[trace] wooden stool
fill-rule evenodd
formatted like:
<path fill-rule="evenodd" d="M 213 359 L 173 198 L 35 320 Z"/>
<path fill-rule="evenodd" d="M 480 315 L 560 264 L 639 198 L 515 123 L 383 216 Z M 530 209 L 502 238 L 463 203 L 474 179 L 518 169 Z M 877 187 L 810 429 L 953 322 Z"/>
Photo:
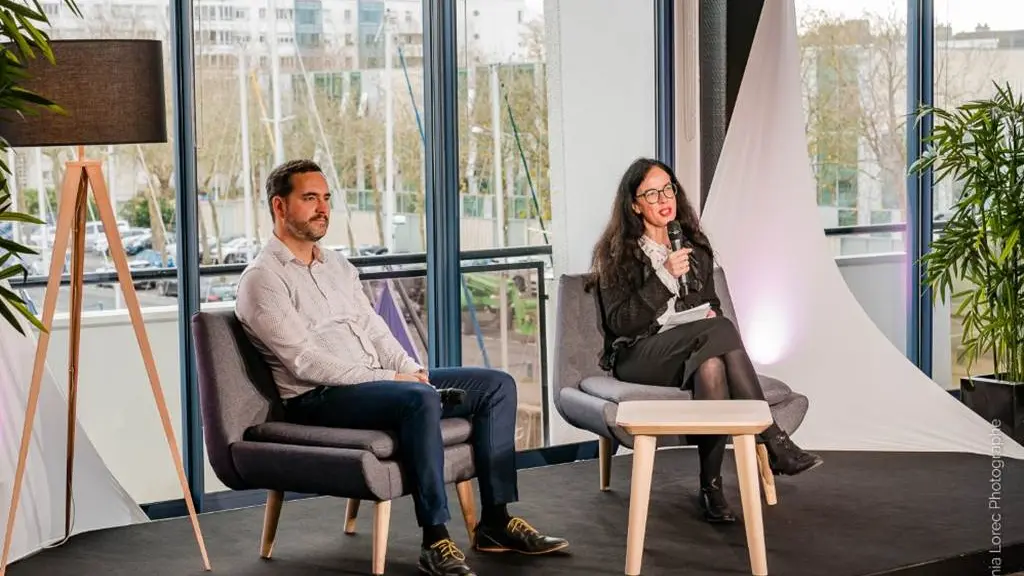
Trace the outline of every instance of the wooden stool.
<path fill-rule="evenodd" d="M 766 463 L 759 469 L 754 435 L 763 431 L 773 422 L 768 403 L 756 400 L 701 400 L 661 401 L 628 401 L 619 404 L 616 423 L 634 437 L 634 445 L 625 574 L 632 576 L 640 575 L 657 435 L 732 435 L 752 575 L 767 576 L 767 564 L 758 478 L 759 470 L 766 483 L 766 492 L 770 504 L 775 501 L 773 480 L 769 490 L 768 484 L 772 477 Z"/>

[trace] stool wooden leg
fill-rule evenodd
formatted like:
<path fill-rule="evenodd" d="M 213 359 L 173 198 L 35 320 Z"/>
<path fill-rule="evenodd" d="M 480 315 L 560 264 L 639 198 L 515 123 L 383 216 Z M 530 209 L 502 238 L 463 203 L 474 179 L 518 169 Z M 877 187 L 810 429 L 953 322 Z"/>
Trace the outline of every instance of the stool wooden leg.
<path fill-rule="evenodd" d="M 349 498 L 346 507 L 346 517 L 344 530 L 345 534 L 354 535 L 356 531 L 356 522 L 361 501 L 359 499 Z"/>
<path fill-rule="evenodd" d="M 384 573 L 386 552 L 388 540 L 391 508 L 391 501 L 383 501 L 375 503 L 372 547 L 372 574 L 375 576 L 382 576 Z"/>
<path fill-rule="evenodd" d="M 755 440 L 753 435 L 735 435 L 733 440 L 746 534 L 751 567 L 753 576 L 767 576 L 767 563 L 760 494 L 757 470 Z"/>
<path fill-rule="evenodd" d="M 600 477 L 600 491 L 608 491 L 610 486 L 612 441 L 604 437 L 599 437 L 599 455 Z"/>
<path fill-rule="evenodd" d="M 765 495 L 767 505 L 776 505 L 777 499 L 774 476 L 770 468 L 766 447 L 762 444 L 756 445 L 758 468 Z"/>
<path fill-rule="evenodd" d="M 625 570 L 626 575 L 635 576 L 640 574 L 648 513 L 649 501 L 656 447 L 656 437 L 650 436 L 636 435 L 634 439 L 634 448 L 632 473 Z"/>

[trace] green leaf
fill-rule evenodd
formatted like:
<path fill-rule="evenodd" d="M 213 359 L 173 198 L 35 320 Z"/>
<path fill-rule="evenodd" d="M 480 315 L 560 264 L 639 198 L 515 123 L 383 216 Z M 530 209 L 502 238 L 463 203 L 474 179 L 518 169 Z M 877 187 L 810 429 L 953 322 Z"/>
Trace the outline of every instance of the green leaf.
<path fill-rule="evenodd" d="M 71 10 L 73 14 L 80 18 L 83 16 L 74 0 L 65 0 L 65 5 Z"/>
<path fill-rule="evenodd" d="M 20 32 L 18 24 L 10 12 L 0 10 L 0 23 L 2 23 L 5 34 L 17 44 L 20 51 L 24 54 L 28 54 L 31 50 L 28 43 L 25 38 Z"/>
<path fill-rule="evenodd" d="M 1013 252 L 1016 247 L 1017 247 L 1020 235 L 1020 229 L 1018 228 L 1013 230 L 1007 240 L 999 257 L 999 264 L 1003 264 L 1006 260 Z"/>
<path fill-rule="evenodd" d="M 42 21 L 46 19 L 43 11 L 36 12 L 21 3 L 10 0 L 0 0 L 0 9 L 5 10 L 15 15 L 19 15 L 28 18 Z"/>
<path fill-rule="evenodd" d="M 0 315 L 21 334 L 24 336 L 25 334 L 21 325 L 9 307 L 13 308 L 15 305 L 13 302 L 9 303 L 2 299 L 0 299 Z"/>
<path fill-rule="evenodd" d="M 12 292 L 0 286 L 0 308 L 5 302 L 16 310 L 34 326 L 42 332 L 47 332 L 40 320 L 29 310 L 26 303 L 18 296 Z"/>
<path fill-rule="evenodd" d="M 41 225 L 45 223 L 43 221 L 32 215 L 24 213 L 12 212 L 0 212 L 0 221 L 18 222 Z"/>
<path fill-rule="evenodd" d="M 17 254 L 27 254 L 34 255 L 39 254 L 34 249 L 23 246 L 13 241 L 0 237 L 0 249 Z"/>
<path fill-rule="evenodd" d="M 67 114 L 61 107 L 50 100 L 31 91 L 20 88 L 14 88 L 9 92 L 24 102 L 39 106 L 61 114 Z"/>
<path fill-rule="evenodd" d="M 0 267 L 0 281 L 17 276 L 20 274 L 23 275 L 27 273 L 27 272 L 20 263 L 9 267 L 5 269 Z M 0 266 L 2 266 L 2 262 L 0 262 Z"/>
<path fill-rule="evenodd" d="M 35 327 L 40 331 L 44 333 L 48 332 L 40 320 L 30 311 L 25 303 L 18 301 L 13 301 L 9 303 L 26 319 Z"/>

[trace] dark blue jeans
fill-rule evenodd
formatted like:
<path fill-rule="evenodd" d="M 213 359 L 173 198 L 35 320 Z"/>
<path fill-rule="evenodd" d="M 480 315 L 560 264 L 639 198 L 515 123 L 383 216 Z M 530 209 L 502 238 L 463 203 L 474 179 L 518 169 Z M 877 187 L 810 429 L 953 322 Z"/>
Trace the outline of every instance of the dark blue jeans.
<path fill-rule="evenodd" d="M 505 372 L 480 368 L 448 368 L 429 371 L 430 385 L 409 382 L 385 381 L 343 386 L 325 386 L 288 402 L 286 410 L 288 420 L 295 423 L 331 427 L 396 431 L 401 449 L 398 453 L 401 463 L 414 479 L 412 494 L 419 526 L 446 524 L 450 519 L 444 482 L 444 449 L 440 428 L 441 418 L 470 417 L 473 427 L 472 442 L 481 502 L 485 506 L 511 503 L 518 500 L 514 437 L 517 411 L 517 395 L 515 380 Z M 442 408 L 438 388 L 459 388 L 467 391 L 463 404 Z"/>

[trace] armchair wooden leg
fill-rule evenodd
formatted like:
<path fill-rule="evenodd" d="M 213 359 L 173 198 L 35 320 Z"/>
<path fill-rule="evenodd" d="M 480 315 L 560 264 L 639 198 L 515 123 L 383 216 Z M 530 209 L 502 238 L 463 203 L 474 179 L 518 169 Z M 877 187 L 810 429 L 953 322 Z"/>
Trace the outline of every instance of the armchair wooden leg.
<path fill-rule="evenodd" d="M 608 491 L 610 486 L 612 447 L 612 441 L 604 437 L 599 437 L 599 455 L 600 477 L 600 491 Z"/>
<path fill-rule="evenodd" d="M 767 505 L 775 505 L 777 501 L 774 476 L 770 468 L 766 447 L 762 444 L 756 445 L 756 452 L 759 475 L 760 475 L 765 495 Z"/>
<path fill-rule="evenodd" d="M 271 556 L 283 502 L 284 491 L 268 491 L 260 551 L 260 557 L 268 560 Z"/>
<path fill-rule="evenodd" d="M 470 543 L 472 544 L 474 540 L 476 523 L 476 518 L 475 501 L 471 481 L 467 480 L 456 484 L 457 494 Z"/>
<path fill-rule="evenodd" d="M 346 513 L 346 517 L 344 530 L 345 534 L 354 535 L 356 531 L 356 521 L 361 500 L 351 498 L 347 500 Z"/>
<path fill-rule="evenodd" d="M 390 520 L 391 506 L 391 501 L 383 501 L 375 503 L 372 549 L 372 574 L 375 576 L 382 576 L 384 572 Z"/>

